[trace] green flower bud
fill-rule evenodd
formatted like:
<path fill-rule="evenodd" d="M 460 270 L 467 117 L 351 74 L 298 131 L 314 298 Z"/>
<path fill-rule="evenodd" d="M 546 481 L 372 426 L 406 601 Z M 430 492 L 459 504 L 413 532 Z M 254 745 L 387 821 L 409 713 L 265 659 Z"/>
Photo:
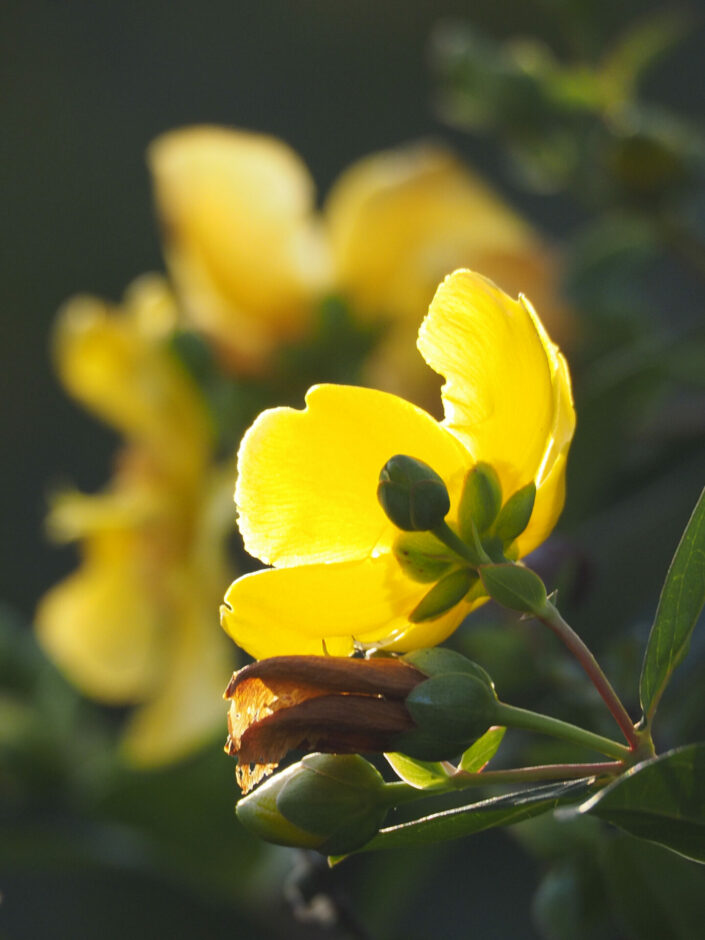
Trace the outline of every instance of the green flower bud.
<path fill-rule="evenodd" d="M 389 803 L 385 798 L 383 778 L 374 767 L 358 755 L 339 755 L 313 754 L 305 757 L 298 763 L 271 778 L 238 803 L 237 815 L 244 825 L 266 840 L 280 844 L 314 848 L 326 854 L 344 854 L 362 846 L 377 833 L 384 820 Z"/>
<path fill-rule="evenodd" d="M 249 794 L 240 799 L 236 807 L 236 814 L 241 823 L 253 834 L 267 841 L 280 845 L 305 848 L 316 848 L 323 842 L 320 836 L 296 826 L 283 816 L 277 805 L 277 799 L 284 786 L 298 771 L 299 765 L 294 765 L 270 778 Z"/>
<path fill-rule="evenodd" d="M 498 704 L 491 679 L 483 669 L 460 655 L 448 650 L 435 649 L 416 651 L 404 659 L 423 671 L 429 669 L 434 673 L 425 681 L 416 686 L 405 700 L 405 706 L 418 728 L 402 733 L 395 742 L 397 751 L 422 760 L 439 760 L 448 759 L 465 750 L 496 722 Z"/>
<path fill-rule="evenodd" d="M 386 463 L 380 474 L 377 496 L 388 518 L 399 528 L 405 531 L 427 531 L 441 525 L 450 508 L 450 500 L 446 486 L 441 478 L 431 467 L 419 460 L 405 455 L 396 455 Z"/>
<path fill-rule="evenodd" d="M 464 568 L 449 573 L 434 585 L 409 615 L 410 622 L 417 623 L 435 619 L 457 605 L 477 582 L 479 578 L 475 570 Z"/>
<path fill-rule="evenodd" d="M 530 520 L 535 501 L 536 489 L 533 481 L 514 493 L 507 501 L 501 510 L 494 526 L 494 534 L 506 545 L 514 541 L 526 528 Z"/>
<path fill-rule="evenodd" d="M 518 564 L 484 565 L 479 571 L 482 582 L 489 596 L 509 609 L 529 614 L 540 615 L 545 605 L 547 597 L 546 589 L 541 579 L 533 571 Z"/>
<path fill-rule="evenodd" d="M 480 535 L 484 534 L 495 520 L 501 508 L 502 490 L 498 475 L 492 467 L 485 463 L 478 463 L 467 475 L 460 501 L 458 519 L 460 537 L 468 543 L 472 540 L 472 524 Z"/>

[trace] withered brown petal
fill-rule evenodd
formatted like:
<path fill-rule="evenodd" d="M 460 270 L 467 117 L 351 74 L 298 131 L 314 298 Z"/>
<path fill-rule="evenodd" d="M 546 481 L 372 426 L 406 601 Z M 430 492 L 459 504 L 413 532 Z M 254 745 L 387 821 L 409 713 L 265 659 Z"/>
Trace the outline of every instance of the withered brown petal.
<path fill-rule="evenodd" d="M 332 695 L 318 697 L 270 715 L 250 726 L 242 735 L 238 759 L 244 763 L 277 763 L 289 750 L 298 749 L 331 753 L 354 753 L 379 752 L 389 748 L 394 736 L 415 726 L 403 703 L 359 695 Z"/>
<path fill-rule="evenodd" d="M 274 689 L 277 682 L 307 685 L 323 690 L 378 695 L 394 699 L 404 699 L 412 689 L 427 677 L 417 669 L 397 658 L 384 658 L 362 659 L 308 655 L 271 657 L 253 663 L 234 673 L 224 694 L 224 698 L 232 698 L 238 686 L 249 678 L 259 677 Z"/>

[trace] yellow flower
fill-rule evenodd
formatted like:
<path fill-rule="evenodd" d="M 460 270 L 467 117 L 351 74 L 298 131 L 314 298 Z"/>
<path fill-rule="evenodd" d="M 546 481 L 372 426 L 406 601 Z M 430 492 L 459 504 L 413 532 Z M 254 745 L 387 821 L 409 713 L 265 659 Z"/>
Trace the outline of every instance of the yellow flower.
<path fill-rule="evenodd" d="M 442 642 L 482 599 L 466 598 L 436 618 L 414 624 L 409 618 L 430 587 L 409 576 L 397 559 L 399 532 L 389 521 L 375 498 L 380 470 L 393 455 L 405 454 L 429 464 L 447 485 L 452 505 L 448 519 L 453 524 L 467 472 L 482 461 L 498 473 L 505 499 L 533 480 L 537 495 L 530 521 L 514 547 L 521 558 L 548 537 L 563 506 L 566 459 L 575 424 L 568 369 L 527 299 L 514 301 L 485 277 L 462 269 L 446 278 L 437 291 L 419 332 L 418 347 L 429 366 L 446 378 L 442 393 L 445 417 L 441 424 L 421 409 L 394 395 L 371 389 L 329 385 L 315 386 L 307 394 L 305 411 L 278 408 L 263 412 L 246 434 L 240 447 L 236 493 L 240 529 L 249 552 L 275 567 L 244 576 L 231 585 L 221 612 L 224 629 L 255 658 L 294 653 L 350 654 L 356 643 L 405 651 Z"/>
<path fill-rule="evenodd" d="M 508 207 L 492 189 L 443 146 L 412 145 L 367 157 L 346 170 L 334 185 L 319 215 L 315 211 L 313 183 L 304 165 L 289 147 L 268 136 L 216 127 L 192 127 L 171 132 L 157 139 L 148 150 L 158 209 L 164 223 L 166 259 L 189 321 L 207 333 L 239 370 L 263 370 L 272 351 L 283 342 L 306 335 L 313 309 L 325 292 L 337 291 L 349 297 L 355 315 L 364 321 L 386 319 L 391 326 L 365 377 L 368 383 L 425 402 L 438 391 L 433 376 L 416 354 L 415 342 L 420 313 L 427 308 L 437 284 L 446 272 L 462 266 L 481 270 L 513 293 L 523 289 L 538 302 L 548 326 L 562 342 L 569 331 L 569 315 L 558 299 L 556 259 L 534 230 Z"/>
<path fill-rule="evenodd" d="M 79 569 L 48 592 L 37 610 L 37 629 L 42 646 L 66 674 L 85 693 L 109 704 L 140 704 L 129 720 L 124 739 L 125 752 L 134 762 L 153 763 L 174 758 L 188 750 L 222 722 L 221 688 L 229 654 L 214 625 L 213 612 L 227 569 L 224 559 L 226 476 L 211 465 L 211 431 L 205 410 L 191 381 L 165 346 L 174 324 L 174 304 L 164 282 L 157 278 L 143 278 L 132 286 L 120 311 L 90 296 L 70 300 L 59 316 L 55 337 L 56 364 L 62 380 L 72 395 L 128 437 L 110 487 L 98 495 L 65 493 L 56 498 L 49 519 L 50 532 L 61 540 L 79 540 L 82 559 Z"/>
<path fill-rule="evenodd" d="M 268 136 L 213 127 L 194 127 L 169 132 L 152 143 L 147 156 L 154 180 L 156 201 L 164 224 L 166 260 L 188 319 L 214 338 L 239 371 L 257 370 L 274 348 L 305 333 L 312 313 L 312 298 L 320 296 L 329 282 L 329 263 L 321 225 L 314 212 L 314 185 L 304 165 L 293 151 L 283 143 Z"/>

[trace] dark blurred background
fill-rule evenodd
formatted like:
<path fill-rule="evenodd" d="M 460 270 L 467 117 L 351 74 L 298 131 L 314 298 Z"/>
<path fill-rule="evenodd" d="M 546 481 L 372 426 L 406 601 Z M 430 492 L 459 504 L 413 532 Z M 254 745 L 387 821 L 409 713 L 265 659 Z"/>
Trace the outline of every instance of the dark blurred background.
<path fill-rule="evenodd" d="M 4 542 L 0 595 L 29 616 L 40 593 L 72 565 L 71 552 L 48 547 L 41 535 L 47 488 L 68 481 L 89 490 L 102 484 L 113 443 L 107 431 L 73 405 L 54 382 L 48 356 L 48 333 L 58 305 L 78 290 L 118 300 L 128 282 L 143 271 L 163 268 L 144 158 L 145 145 L 161 131 L 184 124 L 214 122 L 268 132 L 289 142 L 307 162 L 322 194 L 342 169 L 361 155 L 425 135 L 443 135 L 558 240 L 575 223 L 574 207 L 559 198 L 527 196 L 502 171 L 494 145 L 449 131 L 434 117 L 427 54 L 428 34 L 441 18 L 462 17 L 497 37 L 527 33 L 543 38 L 558 54 L 593 53 L 637 14 L 659 5 L 634 2 L 589 4 L 591 28 L 574 37 L 566 25 L 583 4 L 545 0 L 523 3 L 512 0 L 357 0 L 353 2 L 263 0 L 255 4 L 215 0 L 197 7 L 187 2 L 100 3 L 5 0 L 0 11 L 0 120 L 3 126 L 1 304 L 3 319 L 1 429 L 5 455 L 1 495 Z M 650 96 L 693 116 L 702 114 L 705 92 L 698 51 L 703 32 L 696 29 L 648 79 Z"/>
<path fill-rule="evenodd" d="M 599 0 L 404 0 L 259 0 L 255 2 L 89 2 L 85 0 L 5 0 L 0 8 L 0 124 L 3 128 L 1 288 L 3 325 L 0 418 L 4 455 L 0 493 L 3 535 L 0 598 L 28 620 L 41 593 L 76 564 L 73 550 L 50 547 L 41 535 L 47 492 L 66 481 L 90 492 L 104 484 L 116 439 L 65 396 L 51 372 L 47 339 L 57 307 L 72 293 L 85 291 L 116 299 L 136 274 L 163 269 L 144 156 L 147 143 L 163 130 L 185 124 L 213 122 L 258 130 L 283 138 L 302 155 L 323 194 L 337 174 L 359 156 L 426 135 L 442 135 L 559 244 L 583 222 L 582 211 L 571 199 L 528 193 L 514 183 L 495 142 L 447 129 L 433 112 L 434 88 L 427 61 L 428 35 L 441 18 L 461 17 L 497 39 L 527 32 L 544 40 L 561 56 L 593 57 L 632 20 L 660 4 Z M 31 866 L 3 866 L 0 938 L 152 937 L 157 931 L 181 938 L 245 931 L 252 937 L 326 935 L 289 922 L 279 893 L 269 926 L 235 913 L 225 891 L 197 893 L 178 865 L 157 875 L 119 822 L 122 813 L 132 821 L 146 789 L 159 790 L 158 777 L 100 795 L 113 821 L 106 829 L 82 833 L 73 821 L 66 838 L 78 847 L 69 869 L 27 874 Z M 428 938 L 444 913 L 456 927 L 440 929 L 445 936 L 475 936 L 523 940 L 538 937 L 527 915 L 538 876 L 528 857 L 502 833 L 479 836 L 472 844 L 405 853 L 402 868 L 415 896 L 385 895 L 402 858 L 392 855 L 355 859 L 334 884 L 344 890 L 343 907 L 366 897 L 366 912 L 384 937 Z M 583 543 L 598 551 L 606 532 L 628 531 L 633 545 L 648 506 L 661 513 L 664 537 L 646 569 L 663 570 L 702 479 L 702 453 L 690 444 L 684 452 L 685 469 L 660 481 L 640 504 L 639 495 L 607 524 L 599 517 L 583 533 Z M 650 99 L 699 120 L 705 104 L 701 19 L 691 6 L 691 28 L 674 55 L 652 69 L 645 85 Z M 275 855 L 264 863 L 252 846 L 233 834 L 232 875 L 260 866 L 249 890 L 271 904 L 267 885 L 280 885 L 292 858 Z M 200 814 L 198 800 L 208 799 L 209 778 L 181 770 L 191 802 L 164 807 L 163 819 L 145 821 L 168 844 L 170 814 Z M 654 290 L 663 289 L 676 311 L 688 302 L 691 284 L 668 272 L 667 290 L 657 275 Z M 223 762 L 218 792 L 227 826 L 235 793 L 230 764 Z M 110 840 L 112 863 L 106 868 L 90 864 L 94 839 Z M 623 592 L 612 582 L 612 616 L 618 620 Z M 215 837 L 226 859 L 231 832 Z M 175 855 L 188 854 L 190 846 L 175 839 Z M 315 894 L 316 873 L 307 868 L 308 889 Z M 630 568 L 635 585 L 643 586 L 644 575 Z M 654 575 L 650 604 L 659 585 Z"/>

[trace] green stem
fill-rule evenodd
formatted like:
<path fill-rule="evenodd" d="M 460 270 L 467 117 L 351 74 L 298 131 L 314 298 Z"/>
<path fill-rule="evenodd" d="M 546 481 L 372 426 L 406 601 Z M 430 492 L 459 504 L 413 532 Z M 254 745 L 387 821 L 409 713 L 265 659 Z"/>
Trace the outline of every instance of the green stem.
<path fill-rule="evenodd" d="M 438 526 L 431 530 L 432 534 L 453 551 L 468 562 L 475 567 L 481 564 L 490 563 L 491 559 L 486 555 L 479 544 L 476 546 L 476 550 L 466 544 L 450 527 L 444 520 Z"/>
<path fill-rule="evenodd" d="M 429 796 L 477 786 L 501 785 L 523 783 L 531 783 L 554 780 L 570 780 L 618 773 L 625 768 L 622 761 L 611 762 L 555 764 L 472 773 L 461 770 L 454 770 L 447 780 L 425 788 L 416 788 L 402 781 L 385 784 L 385 794 L 387 803 L 394 806 Z"/>
<path fill-rule="evenodd" d="M 555 606 L 547 600 L 542 611 L 534 615 L 549 627 L 562 641 L 578 661 L 594 685 L 621 729 L 632 750 L 636 750 L 641 743 L 633 723 L 626 709 L 588 647 L 563 618 Z"/>
<path fill-rule="evenodd" d="M 584 746 L 618 760 L 623 760 L 632 756 L 632 750 L 610 739 L 558 719 L 499 702 L 497 706 L 497 714 L 495 720 L 497 724 L 538 732 L 557 737 Z"/>
<path fill-rule="evenodd" d="M 452 777 L 454 788 L 462 788 L 468 786 L 542 781 L 547 780 L 564 780 L 618 773 L 625 768 L 622 761 L 611 761 L 609 762 L 553 764 L 503 770 L 469 773 L 459 769 Z"/>

